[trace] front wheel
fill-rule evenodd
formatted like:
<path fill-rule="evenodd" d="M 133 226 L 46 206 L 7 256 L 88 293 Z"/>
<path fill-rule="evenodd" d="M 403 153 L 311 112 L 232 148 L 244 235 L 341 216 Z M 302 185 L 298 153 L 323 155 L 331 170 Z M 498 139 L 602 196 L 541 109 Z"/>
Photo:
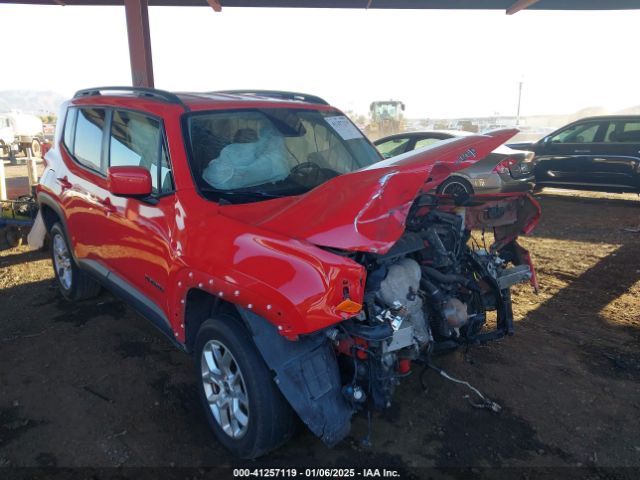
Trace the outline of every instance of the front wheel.
<path fill-rule="evenodd" d="M 60 223 L 55 223 L 51 229 L 50 233 L 51 243 L 51 253 L 54 272 L 58 285 L 63 296 L 69 300 L 82 300 L 94 297 L 98 295 L 100 291 L 100 284 L 79 268 L 74 260 L 64 231 Z"/>
<path fill-rule="evenodd" d="M 270 372 L 256 348 L 249 334 L 239 320 L 228 315 L 221 315 L 203 322 L 196 340 L 196 371 L 199 387 L 199 392 L 209 424 L 219 442 L 239 458 L 256 458 L 280 446 L 291 437 L 295 429 L 295 416 L 291 408 L 278 389 Z"/>

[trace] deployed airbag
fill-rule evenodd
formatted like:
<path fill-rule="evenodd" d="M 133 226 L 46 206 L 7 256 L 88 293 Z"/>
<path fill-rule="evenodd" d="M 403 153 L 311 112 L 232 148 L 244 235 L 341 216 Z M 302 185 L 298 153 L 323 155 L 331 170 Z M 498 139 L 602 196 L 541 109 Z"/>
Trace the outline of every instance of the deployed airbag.
<path fill-rule="evenodd" d="M 274 130 L 269 128 L 263 128 L 257 141 L 250 143 L 232 143 L 223 148 L 218 157 L 212 160 L 204 170 L 203 175 L 204 180 L 216 189 L 225 190 L 244 188 L 267 183 L 272 183 L 285 179 L 289 174 L 290 169 L 287 158 L 287 152 L 283 137 Z"/>

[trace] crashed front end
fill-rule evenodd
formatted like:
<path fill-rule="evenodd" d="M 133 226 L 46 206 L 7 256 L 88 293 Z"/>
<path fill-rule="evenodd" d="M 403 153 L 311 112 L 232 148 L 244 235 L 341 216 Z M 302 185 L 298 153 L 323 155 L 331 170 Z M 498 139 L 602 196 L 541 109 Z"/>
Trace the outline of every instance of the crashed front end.
<path fill-rule="evenodd" d="M 307 241 L 362 268 L 362 284 L 356 289 L 350 289 L 348 284 L 330 287 L 332 292 L 340 288 L 341 302 L 327 310 L 339 314 L 341 319 L 314 331 L 284 336 L 254 312 L 240 310 L 264 359 L 276 375 L 276 382 L 284 395 L 310 429 L 331 446 L 348 434 L 352 415 L 361 410 L 389 408 L 394 390 L 416 363 L 430 365 L 433 352 L 495 340 L 514 332 L 510 288 L 517 283 L 528 282 L 536 289 L 537 281 L 529 253 L 517 243 L 517 235 L 529 233 L 535 226 L 540 215 L 539 205 L 529 194 L 483 195 L 456 198 L 428 193 L 451 172 L 481 158 L 512 135 L 512 130 L 453 142 L 420 156 L 409 156 L 339 177 L 286 204 L 263 204 L 258 224 L 263 228 Z M 492 238 L 491 245 L 475 238 L 472 232 L 484 239 L 486 233 Z M 303 213 L 314 222 L 294 222 Z M 495 314 L 495 324 L 488 318 Z"/>
<path fill-rule="evenodd" d="M 360 254 L 352 257 L 367 268 L 367 277 L 362 308 L 357 315 L 326 331 L 340 359 L 345 394 L 354 407 L 368 403 L 379 409 L 390 407 L 393 390 L 402 377 L 410 373 L 413 361 L 429 364 L 431 353 L 464 345 L 472 345 L 510 335 L 514 331 L 510 289 L 516 283 L 529 282 L 537 289 L 535 273 L 528 252 L 517 243 L 514 229 L 524 230 L 532 228 L 539 214 L 539 206 L 528 194 L 513 196 L 478 196 L 466 199 L 464 206 L 452 198 L 424 195 L 416 199 L 408 217 L 406 231 L 388 252 L 381 254 Z M 490 246 L 480 245 L 472 239 L 472 230 L 493 231 L 494 241 Z M 489 312 L 495 312 L 495 325 L 488 326 Z"/>

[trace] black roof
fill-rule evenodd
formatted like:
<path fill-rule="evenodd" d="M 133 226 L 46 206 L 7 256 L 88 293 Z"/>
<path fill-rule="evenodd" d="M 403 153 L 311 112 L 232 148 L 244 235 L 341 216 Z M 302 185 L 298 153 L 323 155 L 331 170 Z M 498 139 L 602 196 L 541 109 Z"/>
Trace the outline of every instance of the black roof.
<path fill-rule="evenodd" d="M 574 121 L 570 123 L 573 123 L 582 121 L 601 120 L 616 120 L 629 119 L 640 120 L 640 115 L 626 114 L 617 114 L 615 115 L 606 115 L 594 116 L 584 117 Z"/>

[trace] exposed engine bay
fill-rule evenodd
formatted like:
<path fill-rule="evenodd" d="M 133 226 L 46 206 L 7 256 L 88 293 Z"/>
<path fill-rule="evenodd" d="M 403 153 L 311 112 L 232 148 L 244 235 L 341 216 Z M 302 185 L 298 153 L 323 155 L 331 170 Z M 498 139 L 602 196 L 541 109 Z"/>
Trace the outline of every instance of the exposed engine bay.
<path fill-rule="evenodd" d="M 339 269 L 332 269 L 334 259 L 327 260 L 329 276 L 323 278 L 323 297 L 296 303 L 323 320 L 333 319 L 315 330 L 312 322 L 268 320 L 251 309 L 239 309 L 282 394 L 306 425 L 328 445 L 334 445 L 349 434 L 353 413 L 390 408 L 395 387 L 418 366 L 437 371 L 441 377 L 470 389 L 481 401 L 470 401 L 475 406 L 497 412 L 502 408 L 466 381 L 452 377 L 433 362 L 435 353 L 497 339 L 513 334 L 514 324 L 510 290 L 514 284 L 529 281 L 535 290 L 538 284 L 529 253 L 516 242 L 518 236 L 532 231 L 540 216 L 540 205 L 527 193 L 445 196 L 428 193 L 454 170 L 461 168 L 470 157 L 481 158 L 513 134 L 509 131 L 474 137 L 468 137 L 404 157 L 398 156 L 373 167 L 338 176 L 292 202 L 279 199 L 251 205 L 230 205 L 219 207 L 226 216 L 295 238 L 305 240 L 344 261 Z M 314 218 L 314 222 L 291 221 L 301 217 Z M 292 309 L 293 317 L 301 310 Z"/>
<path fill-rule="evenodd" d="M 410 373 L 413 361 L 428 364 L 433 353 L 463 345 L 471 345 L 513 334 L 513 315 L 509 288 L 517 283 L 528 281 L 536 288 L 536 279 L 528 254 L 515 240 L 517 234 L 537 220 L 538 208 L 531 196 L 491 196 L 459 199 L 424 194 L 416 199 L 409 216 L 405 233 L 389 251 L 382 255 L 367 253 L 355 254 L 354 259 L 365 266 L 368 273 L 363 307 L 357 317 L 348 320 L 328 332 L 337 351 L 343 385 L 343 394 L 356 410 L 366 406 L 382 409 L 390 406 L 393 392 L 400 379 Z M 471 229 L 492 230 L 494 241 L 491 246 L 481 245 L 471 237 Z M 496 326 L 489 332 L 486 327 L 488 314 L 495 310 Z"/>

